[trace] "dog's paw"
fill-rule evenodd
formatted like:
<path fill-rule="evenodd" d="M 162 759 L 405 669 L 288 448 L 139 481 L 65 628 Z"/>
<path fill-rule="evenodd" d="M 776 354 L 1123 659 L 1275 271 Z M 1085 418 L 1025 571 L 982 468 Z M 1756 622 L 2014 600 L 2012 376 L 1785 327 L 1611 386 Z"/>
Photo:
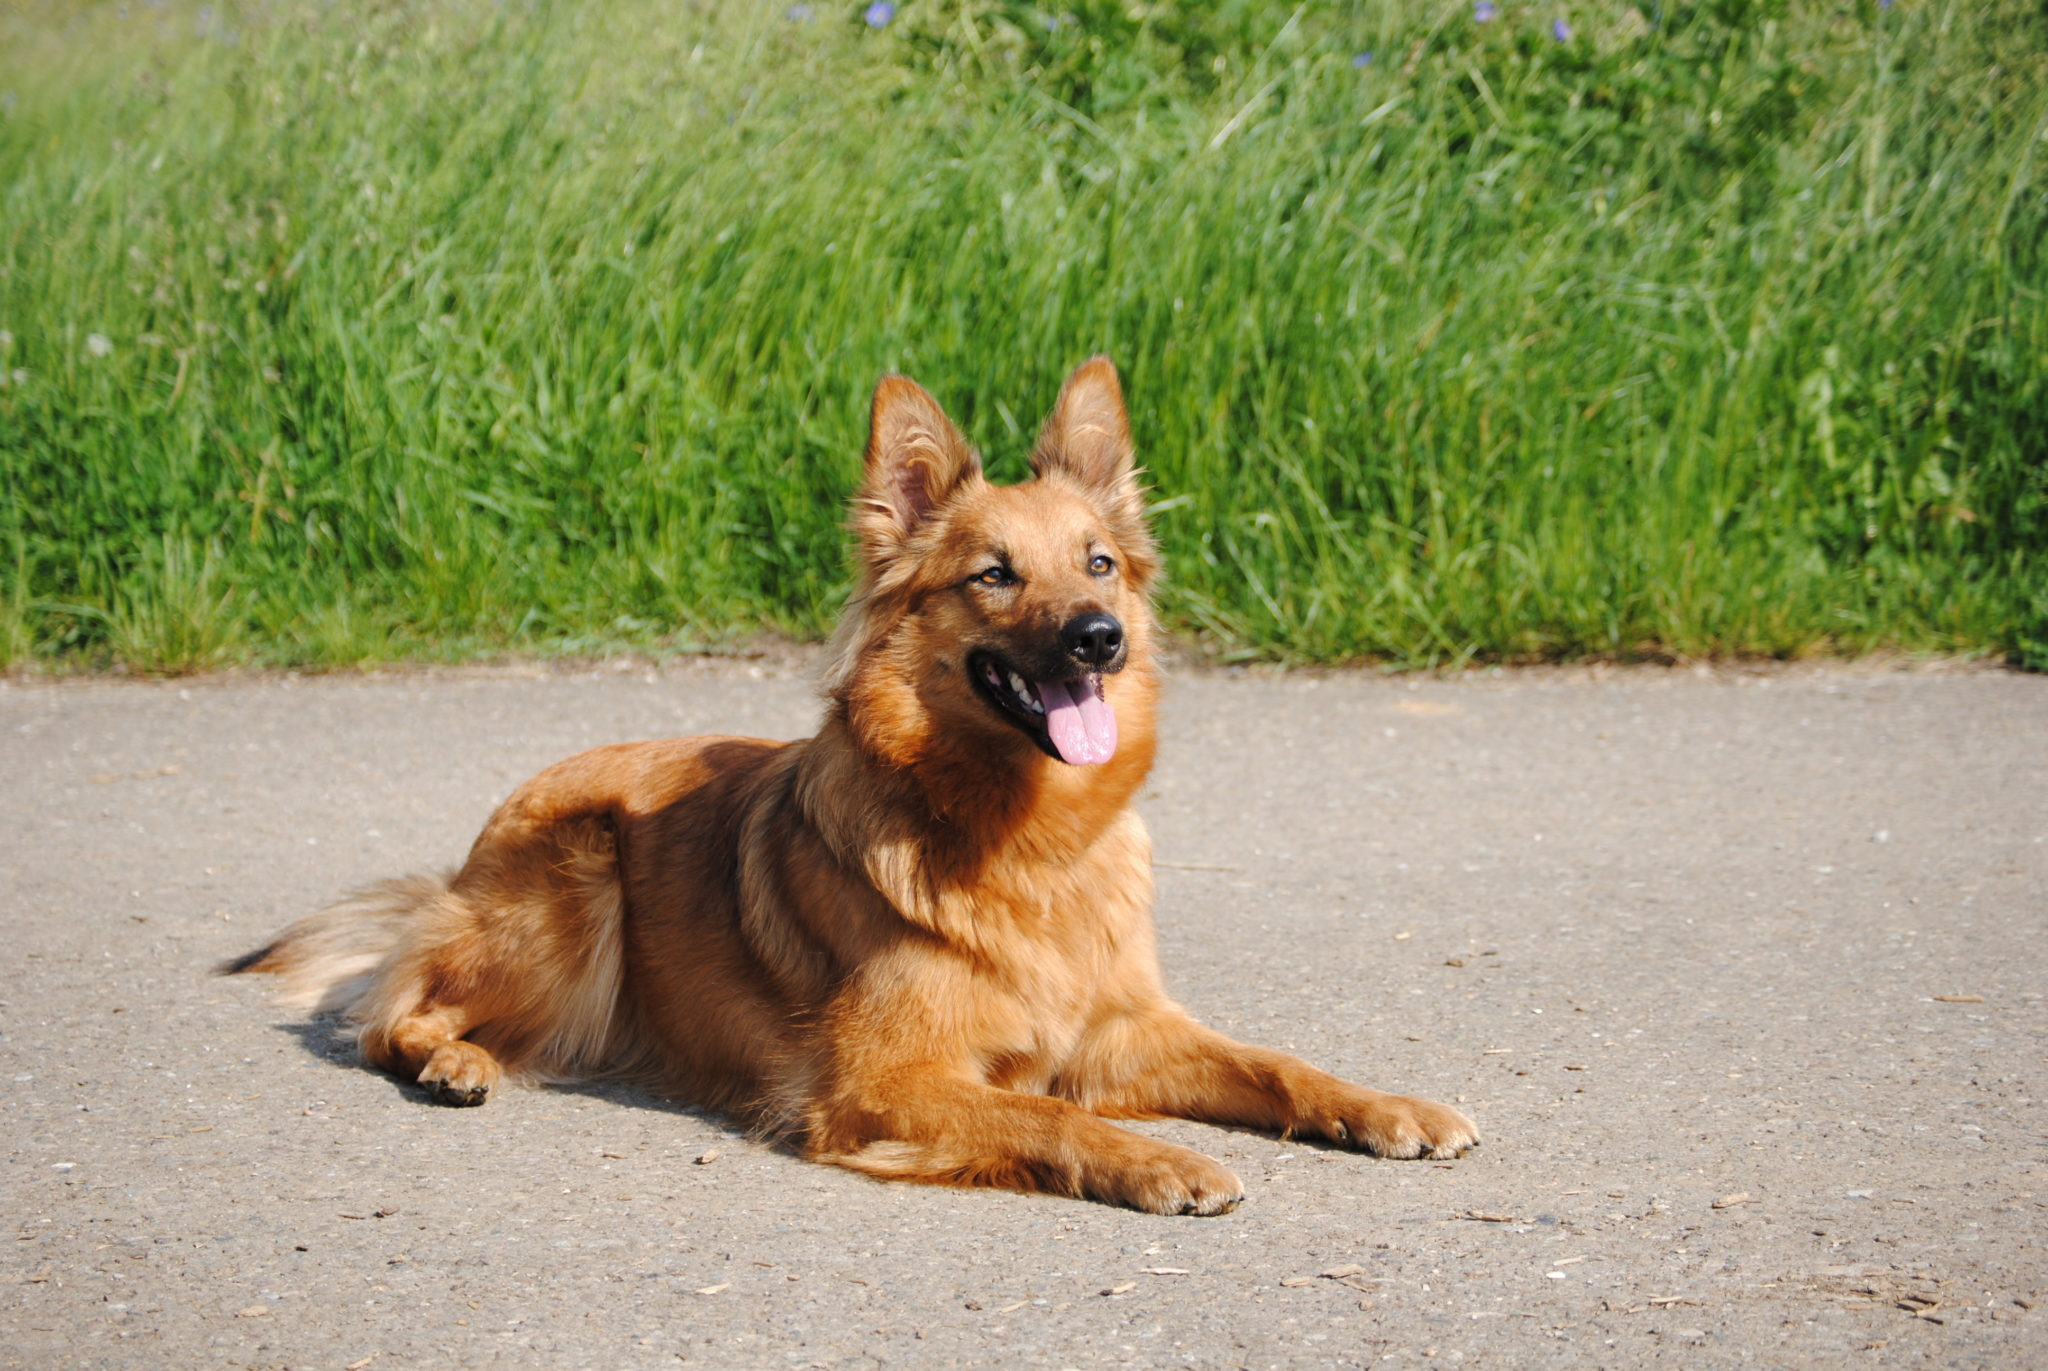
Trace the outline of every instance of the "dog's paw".
<path fill-rule="evenodd" d="M 1191 1150 L 1162 1144 L 1157 1150 L 1101 1169 L 1089 1188 L 1094 1197 L 1150 1213 L 1169 1215 L 1215 1216 L 1230 1212 L 1245 1198 L 1242 1184 L 1235 1175 L 1209 1158 Z"/>
<path fill-rule="evenodd" d="M 456 1041 L 441 1045 L 430 1056 L 418 1079 L 430 1099 L 441 1104 L 461 1107 L 482 1105 L 500 1077 L 500 1067 L 488 1052 L 472 1043 Z"/>
<path fill-rule="evenodd" d="M 1348 1102 L 1316 1129 L 1333 1140 L 1384 1158 L 1450 1160 L 1480 1143 L 1477 1126 L 1456 1108 L 1425 1099 L 1363 1091 L 1364 1098 Z"/>

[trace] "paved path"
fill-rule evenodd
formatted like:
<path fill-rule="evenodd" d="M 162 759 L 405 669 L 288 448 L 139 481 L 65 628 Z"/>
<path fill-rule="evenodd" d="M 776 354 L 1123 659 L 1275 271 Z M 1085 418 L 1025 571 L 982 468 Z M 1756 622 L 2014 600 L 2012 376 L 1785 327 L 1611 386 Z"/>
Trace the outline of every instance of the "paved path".
<path fill-rule="evenodd" d="M 1369 1083 L 1463 1101 L 1489 1142 L 1459 1164 L 1390 1163 L 1191 1124 L 1147 1127 L 1220 1156 L 1247 1181 L 1248 1203 L 1222 1220 L 1164 1219 L 1052 1199 L 881 1185 L 754 1145 L 722 1124 L 625 1089 L 518 1090 L 472 1112 L 433 1108 L 267 1001 L 264 982 L 209 978 L 206 968 L 355 882 L 458 859 L 490 805 L 541 764 L 598 741 L 706 730 L 800 734 L 816 712 L 800 673 L 691 663 L 630 671 L 0 686 L 0 959 L 1 1364 L 28 1366 L 579 1367 L 2024 1365 L 2048 1365 L 2048 680 L 1989 672 L 1537 673 L 1445 680 L 1181 673 L 1164 710 L 1162 764 L 1144 802 L 1157 844 L 1161 935 L 1170 984 L 1205 1019 Z"/>

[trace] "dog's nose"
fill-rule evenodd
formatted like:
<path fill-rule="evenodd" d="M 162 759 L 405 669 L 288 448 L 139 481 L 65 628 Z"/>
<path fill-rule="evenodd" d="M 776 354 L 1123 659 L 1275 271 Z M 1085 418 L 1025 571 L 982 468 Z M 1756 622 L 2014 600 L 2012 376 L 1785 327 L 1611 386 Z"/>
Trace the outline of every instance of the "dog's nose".
<path fill-rule="evenodd" d="M 1102 612 L 1080 615 L 1068 622 L 1061 631 L 1062 645 L 1071 656 L 1084 664 L 1100 668 L 1110 666 L 1122 655 L 1125 640 L 1122 626 L 1114 617 Z"/>

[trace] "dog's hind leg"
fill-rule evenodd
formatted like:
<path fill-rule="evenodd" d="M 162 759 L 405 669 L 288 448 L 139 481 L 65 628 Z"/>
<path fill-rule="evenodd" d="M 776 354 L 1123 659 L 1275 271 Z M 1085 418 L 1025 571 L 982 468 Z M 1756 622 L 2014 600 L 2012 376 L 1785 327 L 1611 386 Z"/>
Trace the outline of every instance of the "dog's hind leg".
<path fill-rule="evenodd" d="M 279 973 L 296 1002 L 342 1015 L 355 1027 L 365 1059 L 402 1079 L 417 1080 L 438 1103 L 480 1105 L 507 1075 L 564 1081 L 615 1065 L 615 1020 L 623 988 L 624 904 L 614 831 L 603 814 L 529 814 L 532 805 L 515 800 L 500 810 L 453 879 L 418 877 L 380 883 L 291 925 L 271 945 L 230 962 L 221 971 Z"/>
<path fill-rule="evenodd" d="M 472 1026 L 470 1011 L 459 1005 L 424 1006 L 388 1025 L 367 1026 L 362 1037 L 362 1051 L 371 1063 L 402 1078 L 416 1079 L 434 1102 L 457 1106 L 481 1105 L 504 1074 L 500 1063 L 487 1049 L 462 1037 Z"/>
<path fill-rule="evenodd" d="M 443 895 L 418 939 L 395 952 L 385 965 L 369 995 L 355 1008 L 361 1051 L 370 1063 L 403 1079 L 419 1081 L 431 1100 L 450 1105 L 482 1104 L 505 1072 L 494 1054 L 467 1038 L 492 1018 L 482 996 L 489 969 L 478 958 L 480 941 L 468 927 L 472 921 L 456 896 Z"/>
<path fill-rule="evenodd" d="M 449 955 L 462 947 L 473 922 L 443 877 L 415 876 L 374 885 L 293 924 L 272 943 L 221 968 L 225 972 L 270 972 L 284 977 L 290 1001 L 346 1016 L 357 1024 L 363 1053 L 374 1065 L 425 1085 L 431 1097 L 448 1104 L 481 1104 L 503 1073 L 500 1064 L 486 1049 L 462 1039 L 477 1023 L 468 1006 L 444 1001 L 455 984 L 459 963 Z"/>
<path fill-rule="evenodd" d="M 540 825 L 494 822 L 450 887 L 423 910 L 408 939 L 382 966 L 373 989 L 354 1010 L 364 1055 L 374 1066 L 422 1084 L 431 1100 L 457 1106 L 482 1104 L 507 1074 L 543 1079 L 572 1079 L 611 1064 L 613 1023 L 622 985 L 623 903 L 612 833 L 601 820 L 583 819 Z"/>

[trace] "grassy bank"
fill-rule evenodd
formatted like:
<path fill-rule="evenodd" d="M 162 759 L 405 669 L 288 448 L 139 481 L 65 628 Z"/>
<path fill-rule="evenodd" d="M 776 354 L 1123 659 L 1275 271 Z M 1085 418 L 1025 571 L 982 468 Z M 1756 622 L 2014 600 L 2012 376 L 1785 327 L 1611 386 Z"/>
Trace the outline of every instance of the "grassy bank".
<path fill-rule="evenodd" d="M 1501 5 L 1485 23 L 1470 4 L 905 4 L 879 29 L 854 5 L 471 3 L 30 4 L 0 19 L 0 663 L 52 656 L 157 669 L 719 641 L 749 631 L 822 632 L 846 577 L 839 529 L 876 374 L 906 369 L 936 393 L 1009 477 L 1067 366 L 1097 350 L 1123 365 L 1170 565 L 1167 617 L 1230 652 L 1407 663 L 1644 652 L 1789 654 L 1874 647 L 2048 655 L 2048 20 L 2033 1 Z"/>

